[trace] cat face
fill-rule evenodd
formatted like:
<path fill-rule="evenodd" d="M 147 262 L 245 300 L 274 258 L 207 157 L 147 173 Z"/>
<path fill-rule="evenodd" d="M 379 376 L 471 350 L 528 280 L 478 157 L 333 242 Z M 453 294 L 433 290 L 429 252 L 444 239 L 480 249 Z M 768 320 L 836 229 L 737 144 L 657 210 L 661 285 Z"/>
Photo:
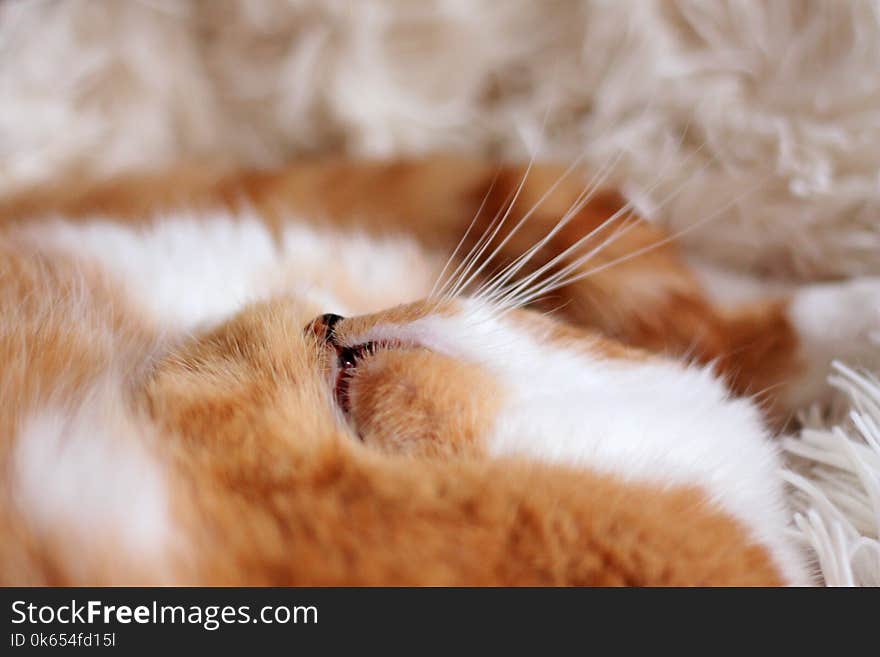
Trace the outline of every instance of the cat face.
<path fill-rule="evenodd" d="M 481 363 L 470 356 L 459 336 L 467 331 L 471 319 L 464 302 L 423 301 L 364 316 L 347 317 L 325 314 L 309 322 L 315 307 L 308 302 L 289 297 L 252 305 L 211 331 L 183 344 L 163 358 L 147 379 L 146 395 L 151 416 L 178 432 L 192 436 L 289 434 L 300 445 L 342 433 L 350 442 L 393 453 L 439 457 L 483 453 L 483 441 L 493 423 L 504 388 L 501 381 Z"/>
<path fill-rule="evenodd" d="M 310 345 L 319 355 L 321 376 L 342 422 L 365 445 L 388 452 L 427 456 L 485 455 L 499 446 L 493 438 L 502 420 L 512 418 L 512 407 L 534 409 L 539 423 L 524 430 L 538 440 L 552 427 L 541 426 L 541 420 L 561 409 L 566 417 L 580 416 L 572 410 L 579 405 L 584 380 L 598 361 L 642 362 L 647 356 L 590 332 L 565 325 L 534 312 L 522 310 L 503 310 L 476 299 L 426 300 L 374 314 L 347 318 L 325 313 L 305 327 Z M 505 427 L 507 437 L 520 433 Z"/>
<path fill-rule="evenodd" d="M 324 314 L 309 324 L 306 330 L 319 354 L 323 381 L 331 392 L 337 414 L 348 429 L 367 446 L 387 452 L 433 457 L 482 455 L 505 393 L 505 385 L 495 372 L 472 353 L 479 345 L 475 314 L 467 302 L 455 301 L 437 302 L 423 301 L 370 315 L 348 318 Z"/>
<path fill-rule="evenodd" d="M 299 442 L 340 431 L 355 443 L 386 453 L 437 458 L 486 456 L 497 451 L 496 434 L 501 423 L 510 424 L 513 409 L 539 411 L 523 430 L 538 441 L 549 430 L 539 421 L 564 408 L 568 418 L 584 391 L 580 389 L 594 361 L 640 362 L 646 356 L 585 330 L 571 327 L 529 310 L 502 310 L 475 299 L 428 299 L 372 314 L 349 317 L 325 314 L 304 323 L 312 307 L 287 298 L 250 306 L 228 322 L 172 352 L 152 373 L 147 390 L 151 414 L 181 432 L 195 436 L 215 435 L 219 432 L 259 434 L 265 425 L 283 422 Z M 505 437 L 519 434 L 505 427 Z"/>

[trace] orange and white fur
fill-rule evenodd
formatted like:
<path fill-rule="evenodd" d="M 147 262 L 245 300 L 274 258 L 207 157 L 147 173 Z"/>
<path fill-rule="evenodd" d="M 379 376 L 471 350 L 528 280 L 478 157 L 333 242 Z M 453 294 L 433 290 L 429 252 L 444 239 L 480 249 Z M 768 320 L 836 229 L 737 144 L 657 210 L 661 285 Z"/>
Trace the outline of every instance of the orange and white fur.
<path fill-rule="evenodd" d="M 790 537 L 775 433 L 784 428 L 794 408 L 818 396 L 831 356 L 868 357 L 868 334 L 880 328 L 880 281 L 870 280 L 797 289 L 771 298 L 724 299 L 730 284 L 696 273 L 685 264 L 672 239 L 632 215 L 616 195 L 552 166 L 519 167 L 437 157 L 396 163 L 329 161 L 296 164 L 277 172 L 222 173 L 191 167 L 92 185 L 72 184 L 40 189 L 0 203 L 0 535 L 0 582 L 7 584 L 513 584 L 759 585 L 812 583 L 809 565 Z"/>

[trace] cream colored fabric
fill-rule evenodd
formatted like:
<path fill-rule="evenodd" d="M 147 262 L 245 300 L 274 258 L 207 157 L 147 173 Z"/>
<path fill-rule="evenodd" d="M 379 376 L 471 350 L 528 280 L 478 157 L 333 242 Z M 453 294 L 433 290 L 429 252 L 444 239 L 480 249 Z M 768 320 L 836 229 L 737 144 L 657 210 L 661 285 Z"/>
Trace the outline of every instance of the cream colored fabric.
<path fill-rule="evenodd" d="M 10 0 L 0 3 L 0 194 L 60 176 L 102 176 L 129 168 L 158 167 L 181 158 L 268 165 L 305 153 L 337 150 L 379 156 L 449 150 L 585 162 L 608 173 L 651 217 L 672 227 L 700 257 L 766 275 L 812 279 L 880 272 L 880 3 L 856 0 L 530 0 L 140 0 Z M 880 584 L 880 561 L 877 450 L 854 468 L 810 467 L 818 459 L 848 452 L 847 439 L 862 445 L 870 430 L 850 424 L 844 432 L 819 431 L 825 437 L 799 466 L 814 490 L 795 498 L 808 519 L 800 521 L 802 536 L 817 548 L 829 583 Z M 866 416 L 880 423 L 877 387 L 864 394 L 874 401 Z"/>

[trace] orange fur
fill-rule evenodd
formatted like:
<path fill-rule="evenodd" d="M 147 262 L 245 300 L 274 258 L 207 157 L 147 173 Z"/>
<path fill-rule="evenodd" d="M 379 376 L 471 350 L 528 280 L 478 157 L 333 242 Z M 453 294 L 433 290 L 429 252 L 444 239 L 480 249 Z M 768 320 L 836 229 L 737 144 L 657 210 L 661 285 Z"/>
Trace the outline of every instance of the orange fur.
<path fill-rule="evenodd" d="M 502 241 L 527 210 L 538 209 L 498 255 L 495 266 L 509 263 L 542 238 L 574 204 L 584 189 L 583 178 L 551 165 L 535 166 L 527 173 L 523 166 L 498 166 L 485 162 L 445 156 L 391 163 L 365 162 L 337 159 L 297 164 L 278 171 L 230 173 L 186 165 L 164 174 L 123 177 L 95 187 L 84 187 L 78 182 L 52 190 L 38 189 L 0 203 L 0 222 L 20 221 L 49 210 L 73 217 L 86 217 L 97 211 L 139 222 L 156 210 L 180 205 L 239 207 L 246 202 L 255 206 L 273 227 L 289 215 L 300 216 L 345 228 L 357 226 L 378 234 L 393 232 L 412 234 L 426 244 L 451 251 L 476 215 L 477 221 L 464 245 L 468 248 L 490 226 L 493 219 L 505 213 L 522 180 L 526 181 L 495 243 Z M 775 419 L 786 413 L 783 387 L 803 366 L 798 362 L 796 337 L 779 304 L 729 309 L 714 307 L 682 259 L 677 247 L 662 231 L 627 212 L 584 245 L 586 251 L 614 235 L 624 220 L 637 222 L 635 227 L 602 251 L 586 267 L 613 266 L 534 302 L 539 309 L 552 310 L 577 325 L 591 327 L 620 342 L 652 351 L 718 363 L 737 393 L 777 391 L 766 399 L 768 413 Z M 521 273 L 527 275 L 584 236 L 623 207 L 623 200 L 614 192 L 601 190 Z M 749 344 L 777 344 L 773 359 L 753 357 Z M 644 252 L 639 257 L 617 262 L 635 251 Z"/>
<path fill-rule="evenodd" d="M 202 559 L 200 578 L 216 583 L 337 584 L 774 584 L 780 582 L 763 549 L 748 545 L 735 522 L 711 510 L 700 492 L 637 486 L 603 476 L 525 463 L 485 461 L 471 450 L 435 451 L 430 443 L 417 458 L 379 454 L 350 442 L 333 425 L 303 428 L 302 423 L 316 416 L 307 410 L 328 402 L 322 390 L 295 384 L 295 364 L 311 358 L 308 338 L 292 341 L 284 315 L 291 310 L 274 304 L 253 308 L 219 332 L 187 346 L 169 362 L 197 378 L 205 371 L 233 369 L 239 386 L 220 397 L 210 388 L 182 406 L 177 373 L 159 372 L 147 387 L 154 408 L 184 440 L 177 448 L 184 467 L 188 467 L 205 543 L 197 546 Z M 436 399 L 454 393 L 437 386 L 418 398 L 446 406 L 446 422 L 461 400 Z M 424 407 L 402 411 L 408 422 L 434 422 Z M 376 380 L 368 373 L 362 385 L 379 388 L 390 384 L 380 373 Z M 421 363 L 406 361 L 404 379 L 425 370 Z M 163 403 L 174 404 L 175 414 L 160 409 Z M 390 354 L 388 366 L 403 365 Z"/>
<path fill-rule="evenodd" d="M 166 440 L 157 448 L 175 483 L 175 522 L 188 528 L 188 547 L 171 565 L 173 581 L 222 584 L 501 584 L 769 585 L 782 582 L 765 551 L 747 541 L 743 527 L 710 506 L 700 490 L 635 484 L 590 472 L 520 462 L 486 460 L 476 439 L 502 390 L 478 397 L 493 384 L 477 368 L 416 348 L 390 350 L 371 357 L 353 382 L 355 424 L 363 430 L 364 445 L 347 440 L 334 420 L 329 390 L 303 374 L 327 368 L 321 337 L 301 331 L 322 310 L 280 300 L 248 307 L 226 323 L 168 349 L 126 394 L 133 408 L 153 418 Z M 448 158 L 390 164 L 333 161 L 297 164 L 283 171 L 228 174 L 194 168 L 85 188 L 75 185 L 27 194 L 0 204 L 0 225 L 13 226 L 48 210 L 78 218 L 102 211 L 132 221 L 147 221 L 154 210 L 170 207 L 252 204 L 276 228 L 289 212 L 341 227 L 359 225 L 375 232 L 407 232 L 427 245 L 451 251 L 475 214 L 479 236 L 502 211 L 521 180 L 523 169 L 486 163 Z M 718 362 L 736 391 L 759 391 L 783 382 L 797 367 L 795 335 L 777 303 L 728 311 L 710 305 L 673 245 L 668 244 L 563 289 L 533 305 L 545 309 L 562 305 L 560 315 L 572 325 L 520 312 L 517 321 L 550 339 L 576 344 L 608 358 L 642 359 L 660 351 Z M 39 381 L 52 380 L 74 391 L 97 376 L 121 347 L 143 359 L 159 337 L 113 288 L 76 263 L 18 255 L 14 242 L 5 241 L 0 276 L 0 311 L 19 314 L 18 333 L 0 336 L 4 399 L 0 417 L 0 466 L 8 472 L 18 416 L 42 402 Z M 77 575 L 69 569 L 58 539 L 40 535 L 16 509 L 7 485 L 0 496 L 0 534 L 15 537 L 0 546 L 2 584 L 132 582 L 131 563 L 96 554 Z M 566 180 L 501 252 L 497 264 L 506 264 L 544 236 L 582 191 L 582 182 Z M 605 192 L 588 204 L 523 273 L 535 271 L 622 206 L 617 196 Z M 537 167 L 528 178 L 501 238 L 559 177 L 559 169 Z M 587 267 L 605 264 L 665 239 L 658 230 L 643 222 Z M 438 307 L 415 304 L 347 322 L 344 330 L 352 337 L 377 321 L 407 323 Z M 83 281 L 84 297 L 71 307 L 73 281 Z M 135 571 L 139 581 L 153 581 L 151 572 Z M 93 339 L 96 331 L 109 336 L 106 343 Z M 445 381 L 467 381 L 453 390 Z"/>

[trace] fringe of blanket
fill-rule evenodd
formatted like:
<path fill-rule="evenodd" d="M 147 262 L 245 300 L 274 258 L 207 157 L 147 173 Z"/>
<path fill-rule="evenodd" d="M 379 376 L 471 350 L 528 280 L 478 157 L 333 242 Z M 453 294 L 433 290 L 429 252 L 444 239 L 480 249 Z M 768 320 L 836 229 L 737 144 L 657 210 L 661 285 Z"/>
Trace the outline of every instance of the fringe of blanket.
<path fill-rule="evenodd" d="M 791 487 L 790 499 L 794 512 L 793 532 L 812 552 L 818 573 L 827 586 L 880 586 L 880 380 L 870 373 L 858 371 L 836 361 L 828 383 L 846 396 L 850 405 L 848 414 L 838 423 L 829 422 L 821 416 L 819 409 L 813 409 L 803 417 L 804 426 L 799 435 L 783 439 L 783 449 L 791 458 L 785 477 Z"/>

